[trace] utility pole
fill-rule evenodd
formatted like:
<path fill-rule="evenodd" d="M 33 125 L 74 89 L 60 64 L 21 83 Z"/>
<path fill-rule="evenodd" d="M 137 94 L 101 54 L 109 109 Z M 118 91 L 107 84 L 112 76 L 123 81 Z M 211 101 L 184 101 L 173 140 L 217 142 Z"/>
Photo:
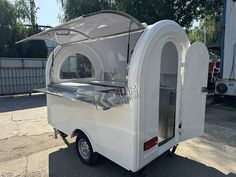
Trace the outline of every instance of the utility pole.
<path fill-rule="evenodd" d="M 206 46 L 207 40 L 207 32 L 205 26 L 203 31 L 204 33 L 204 43 Z"/>
<path fill-rule="evenodd" d="M 36 15 L 35 17 L 36 11 L 36 6 L 34 0 L 29 0 L 30 6 L 30 19 L 32 27 L 35 28 L 36 24 Z"/>

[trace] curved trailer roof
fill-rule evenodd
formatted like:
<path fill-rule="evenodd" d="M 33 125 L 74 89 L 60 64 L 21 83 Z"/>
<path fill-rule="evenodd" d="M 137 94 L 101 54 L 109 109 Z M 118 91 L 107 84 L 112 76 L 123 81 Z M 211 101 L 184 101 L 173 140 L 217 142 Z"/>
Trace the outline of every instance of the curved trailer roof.
<path fill-rule="evenodd" d="M 70 43 L 82 41 L 111 36 L 128 33 L 129 31 L 132 32 L 142 30 L 146 28 L 138 20 L 131 16 L 120 11 L 106 10 L 107 11 L 102 11 L 86 15 L 81 16 L 77 18 L 55 27 L 19 41 L 16 43 L 19 43 L 31 40 L 50 40 L 62 45 Z"/>

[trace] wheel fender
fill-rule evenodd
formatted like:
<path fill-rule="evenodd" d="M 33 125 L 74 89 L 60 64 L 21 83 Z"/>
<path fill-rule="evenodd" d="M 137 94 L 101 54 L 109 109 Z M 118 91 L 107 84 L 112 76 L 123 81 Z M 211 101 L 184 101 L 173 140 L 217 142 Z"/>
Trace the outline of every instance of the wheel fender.
<path fill-rule="evenodd" d="M 77 135 L 77 133 L 81 132 L 86 135 L 90 142 L 93 150 L 93 152 L 97 152 L 97 149 L 95 143 L 94 143 L 91 135 L 90 135 L 88 131 L 87 131 L 83 128 L 78 128 L 76 129 L 72 132 L 71 137 L 73 137 Z"/>

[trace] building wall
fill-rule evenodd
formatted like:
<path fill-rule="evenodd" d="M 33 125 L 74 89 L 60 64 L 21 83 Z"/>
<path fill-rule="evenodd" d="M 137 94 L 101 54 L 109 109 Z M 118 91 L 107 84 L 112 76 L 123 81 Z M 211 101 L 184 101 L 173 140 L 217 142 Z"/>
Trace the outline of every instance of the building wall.
<path fill-rule="evenodd" d="M 31 58 L 33 59 L 27 58 L 0 58 L 0 96 L 3 95 L 11 95 L 36 92 L 33 90 L 35 89 L 45 87 L 45 71 L 46 59 L 44 58 Z"/>
<path fill-rule="evenodd" d="M 236 79 L 236 55 L 234 58 L 234 53 L 236 54 L 236 0 L 234 3 L 233 0 L 227 0 L 226 15 L 225 36 L 224 55 L 224 59 L 223 78 L 226 79 Z"/>

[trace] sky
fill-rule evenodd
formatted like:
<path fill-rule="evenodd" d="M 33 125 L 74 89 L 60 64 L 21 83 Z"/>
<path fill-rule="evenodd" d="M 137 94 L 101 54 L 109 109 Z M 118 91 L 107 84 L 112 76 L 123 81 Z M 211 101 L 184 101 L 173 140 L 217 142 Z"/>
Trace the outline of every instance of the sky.
<path fill-rule="evenodd" d="M 37 12 L 37 23 L 40 25 L 48 25 L 53 27 L 58 25 L 59 24 L 60 24 L 58 17 L 58 15 L 62 13 L 61 7 L 60 6 L 57 2 L 57 0 L 35 0 L 37 8 L 38 6 L 39 8 Z"/>
<path fill-rule="evenodd" d="M 60 23 L 58 17 L 59 14 L 62 14 L 62 10 L 60 5 L 57 2 L 57 0 L 39 0 L 35 0 L 36 6 L 40 8 L 38 9 L 37 14 L 37 23 L 40 25 L 48 25 L 53 27 L 59 25 Z M 10 2 L 14 3 L 16 1 L 14 0 L 10 0 Z M 58 0 L 59 1 L 61 0 Z"/>

